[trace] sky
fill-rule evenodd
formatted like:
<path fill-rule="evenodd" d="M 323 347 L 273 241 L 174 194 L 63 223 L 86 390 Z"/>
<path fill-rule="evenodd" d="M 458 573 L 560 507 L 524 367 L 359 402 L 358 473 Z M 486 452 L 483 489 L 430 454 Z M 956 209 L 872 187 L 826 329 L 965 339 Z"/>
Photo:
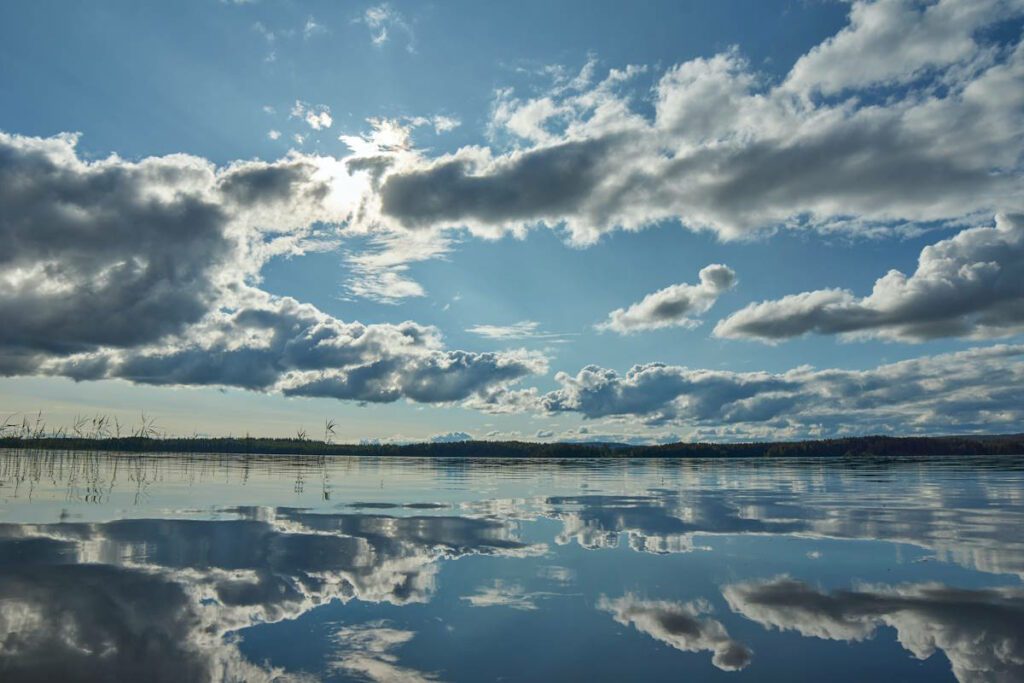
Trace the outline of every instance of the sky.
<path fill-rule="evenodd" d="M 336 440 L 521 439 L 547 441 L 773 440 L 858 435 L 1015 432 L 1024 421 L 1024 2 L 1018 0 L 655 2 L 374 2 L 283 0 L 71 3 L 41 0 L 0 3 L 0 417 L 17 423 L 40 412 L 51 427 L 100 414 L 137 424 L 143 412 L 168 434 L 319 436 L 333 419 Z"/>

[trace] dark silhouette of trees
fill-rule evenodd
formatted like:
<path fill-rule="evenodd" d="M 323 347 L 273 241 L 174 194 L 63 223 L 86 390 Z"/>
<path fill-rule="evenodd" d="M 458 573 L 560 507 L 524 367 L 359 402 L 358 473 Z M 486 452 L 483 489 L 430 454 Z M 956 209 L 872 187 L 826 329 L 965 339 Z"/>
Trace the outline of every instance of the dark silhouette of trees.
<path fill-rule="evenodd" d="M 794 457 L 927 456 L 951 455 L 955 456 L 1024 454 L 1024 433 L 1015 435 L 907 437 L 872 436 L 788 442 L 714 443 L 675 443 L 653 446 L 636 446 L 614 443 L 543 443 L 512 441 L 470 441 L 447 443 L 376 444 L 338 444 L 302 438 L 158 438 L 146 436 L 84 438 L 73 436 L 32 436 L 0 438 L 0 447 L 56 450 L 111 451 L 158 453 L 222 453 L 332 456 L 337 454 L 381 457 L 574 458 L 706 458 L 733 457 L 766 458 Z"/>

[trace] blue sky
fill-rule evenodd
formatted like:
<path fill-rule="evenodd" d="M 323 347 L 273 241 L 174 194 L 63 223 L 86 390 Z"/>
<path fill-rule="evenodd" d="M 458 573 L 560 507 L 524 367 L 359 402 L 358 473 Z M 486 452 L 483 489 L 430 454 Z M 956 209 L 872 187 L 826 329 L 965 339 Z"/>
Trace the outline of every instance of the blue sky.
<path fill-rule="evenodd" d="M 54 424 L 98 412 L 132 419 L 143 408 L 170 432 L 290 434 L 337 419 L 339 439 L 423 439 L 454 432 L 489 438 L 658 440 L 776 438 L 872 433 L 1014 431 L 1024 414 L 1021 332 L 1024 327 L 1024 224 L 1020 173 L 1024 140 L 1024 4 L 1007 0 L 916 2 L 389 3 L 199 0 L 179 3 L 5 3 L 0 9 L 0 179 L 0 229 L 11 251 L 0 262 L 0 413 L 44 412 Z"/>

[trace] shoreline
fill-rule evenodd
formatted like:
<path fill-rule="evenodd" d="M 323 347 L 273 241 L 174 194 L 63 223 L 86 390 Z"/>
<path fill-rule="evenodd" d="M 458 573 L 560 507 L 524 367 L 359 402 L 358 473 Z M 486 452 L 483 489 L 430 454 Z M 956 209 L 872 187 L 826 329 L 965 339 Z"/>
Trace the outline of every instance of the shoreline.
<path fill-rule="evenodd" d="M 248 438 L 157 438 L 151 437 L 83 438 L 52 437 L 36 438 L 0 437 L 0 448 L 45 451 L 81 451 L 123 453 L 183 453 L 217 455 L 417 457 L 440 458 L 546 459 L 561 458 L 602 459 L 651 458 L 780 458 L 799 457 L 818 458 L 1024 455 L 1024 434 L 997 435 L 900 437 L 872 436 L 781 442 L 711 443 L 704 442 L 640 446 L 617 443 L 547 443 L 512 441 L 466 441 L 446 443 L 376 444 L 334 444 L 316 440 Z"/>

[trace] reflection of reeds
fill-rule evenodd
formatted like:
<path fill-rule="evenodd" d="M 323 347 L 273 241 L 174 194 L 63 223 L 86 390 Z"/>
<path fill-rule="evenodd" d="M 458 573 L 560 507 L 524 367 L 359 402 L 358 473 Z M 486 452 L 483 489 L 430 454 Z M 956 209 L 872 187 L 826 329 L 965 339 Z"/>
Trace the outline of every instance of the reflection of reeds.
<path fill-rule="evenodd" d="M 220 483 L 229 483 L 233 480 L 240 486 L 246 486 L 255 470 L 269 477 L 284 475 L 294 478 L 295 494 L 304 494 L 306 480 L 317 476 L 322 483 L 318 495 L 325 500 L 330 500 L 330 480 L 325 459 L 317 456 L 297 456 L 286 458 L 271 456 L 247 456 L 236 454 L 166 454 L 110 453 L 86 450 L 45 450 L 28 448 L 0 449 L 0 501 L 24 499 L 31 501 L 40 489 L 61 491 L 65 502 L 77 504 L 107 504 L 118 490 L 128 493 L 134 506 L 147 502 L 151 487 L 172 478 L 191 484 L 215 480 Z"/>

